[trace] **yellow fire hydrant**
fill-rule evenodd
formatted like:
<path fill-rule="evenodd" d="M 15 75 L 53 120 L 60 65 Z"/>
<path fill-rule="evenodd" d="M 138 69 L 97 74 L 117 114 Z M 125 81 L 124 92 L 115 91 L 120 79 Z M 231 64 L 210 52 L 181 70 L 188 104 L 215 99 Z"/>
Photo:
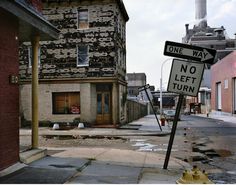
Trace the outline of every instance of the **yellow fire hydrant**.
<path fill-rule="evenodd" d="M 204 170 L 203 172 L 198 169 L 197 166 L 194 166 L 192 170 L 186 170 L 183 172 L 183 176 L 175 182 L 178 184 L 213 184 L 213 182 L 208 179 L 208 175 Z"/>

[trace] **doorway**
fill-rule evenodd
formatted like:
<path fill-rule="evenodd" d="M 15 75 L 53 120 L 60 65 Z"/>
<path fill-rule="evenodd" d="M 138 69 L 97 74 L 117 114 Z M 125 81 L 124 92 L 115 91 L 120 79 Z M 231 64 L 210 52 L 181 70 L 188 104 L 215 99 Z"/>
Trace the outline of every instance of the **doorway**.
<path fill-rule="evenodd" d="M 109 86 L 105 85 L 105 86 L 98 85 L 100 86 L 97 86 L 97 109 L 96 124 L 99 125 L 112 125 L 111 118 L 111 94 Z"/>

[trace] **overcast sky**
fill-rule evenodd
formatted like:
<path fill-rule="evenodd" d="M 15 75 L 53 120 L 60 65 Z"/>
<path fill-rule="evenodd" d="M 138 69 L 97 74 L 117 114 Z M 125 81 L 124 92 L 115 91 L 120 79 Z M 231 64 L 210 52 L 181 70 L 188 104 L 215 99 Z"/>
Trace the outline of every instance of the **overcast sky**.
<path fill-rule="evenodd" d="M 182 42 L 182 38 L 185 34 L 185 25 L 186 23 L 190 24 L 189 28 L 193 28 L 195 21 L 195 0 L 123 0 L 130 18 L 129 22 L 127 24 L 127 72 L 130 73 L 137 72 L 135 73 L 145 72 L 147 76 L 147 82 L 151 85 L 155 85 L 156 90 L 159 89 L 160 83 L 161 64 L 169 57 L 163 55 L 165 40 L 178 42 Z M 216 27 L 224 26 L 229 37 L 234 38 L 234 33 L 236 33 L 236 10 L 235 12 L 236 4 L 236 0 L 208 0 L 207 5 L 207 21 L 209 26 Z M 167 86 L 171 64 L 171 60 L 164 64 L 163 69 L 163 86 Z"/>

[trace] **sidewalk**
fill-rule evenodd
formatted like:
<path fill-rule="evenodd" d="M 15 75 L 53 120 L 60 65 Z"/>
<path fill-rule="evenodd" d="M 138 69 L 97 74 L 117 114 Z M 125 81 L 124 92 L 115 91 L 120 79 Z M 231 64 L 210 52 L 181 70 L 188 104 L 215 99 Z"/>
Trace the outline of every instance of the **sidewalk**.
<path fill-rule="evenodd" d="M 168 170 L 163 170 L 165 155 L 154 153 L 129 150 L 125 150 L 109 148 L 100 148 L 78 147 L 74 148 L 68 147 L 61 147 L 59 148 L 47 148 L 50 155 L 26 165 L 22 166 L 23 168 L 0 178 L 0 183 L 37 184 L 43 183 L 58 184 L 66 183 L 101 184 L 125 184 L 129 183 L 136 184 L 140 183 L 171 184 L 175 184 L 177 179 L 181 177 L 184 170 L 192 168 L 189 164 L 174 158 L 170 158 Z M 91 128 L 67 130 L 61 131 L 44 128 L 40 128 L 39 133 L 41 135 L 87 135 L 91 136 L 100 135 L 107 136 L 148 135 L 161 136 L 170 134 L 170 128 L 167 126 L 162 127 L 163 131 L 161 133 L 159 126 L 156 121 L 154 115 L 150 115 L 133 122 L 129 124 L 132 126 L 138 126 L 138 130 L 126 129 L 100 129 Z M 25 129 L 20 129 L 20 135 L 30 135 L 32 131 Z"/>
<path fill-rule="evenodd" d="M 25 167 L 9 175 L 0 178 L 0 183 L 8 184 L 9 183 L 13 184 L 16 183 L 20 184 L 22 183 L 26 184 L 31 183 L 31 184 L 48 183 L 52 184 L 55 183 L 59 184 L 66 183 L 76 184 L 80 183 L 85 184 L 118 184 L 123 183 L 121 184 L 133 183 L 131 184 L 144 183 L 146 184 L 151 183 L 161 184 L 165 183 L 170 184 L 174 184 L 177 179 L 181 177 L 183 170 L 191 168 L 189 164 L 174 158 L 171 158 L 169 162 L 168 170 L 164 170 L 162 169 L 165 157 L 164 155 L 153 153 L 114 149 L 104 148 L 88 148 L 84 147 L 82 148 L 48 148 L 48 150 L 54 151 L 55 154 L 52 155 L 31 163 Z"/>
<path fill-rule="evenodd" d="M 225 122 L 235 123 L 236 125 L 236 116 L 225 114 L 222 113 L 220 114 L 216 112 L 212 112 L 210 113 L 208 118 L 216 119 L 221 120 Z M 207 115 L 205 114 L 195 114 L 195 116 L 206 117 L 207 119 Z"/>
<path fill-rule="evenodd" d="M 57 135 L 55 136 L 64 135 L 72 135 L 77 136 L 75 135 L 86 136 L 134 136 L 132 135 L 139 136 L 137 135 L 146 136 L 162 136 L 169 135 L 171 131 L 171 128 L 166 125 L 161 127 L 163 131 L 160 131 L 160 128 L 156 120 L 154 115 L 149 115 L 145 117 L 134 121 L 125 126 L 118 129 L 112 128 L 91 128 L 77 129 L 79 128 L 68 130 L 52 130 L 52 128 L 42 127 L 39 128 L 39 135 L 43 136 L 44 135 Z M 29 129 L 20 129 L 20 135 L 31 135 L 31 130 Z M 133 127 L 134 129 L 131 128 Z"/>

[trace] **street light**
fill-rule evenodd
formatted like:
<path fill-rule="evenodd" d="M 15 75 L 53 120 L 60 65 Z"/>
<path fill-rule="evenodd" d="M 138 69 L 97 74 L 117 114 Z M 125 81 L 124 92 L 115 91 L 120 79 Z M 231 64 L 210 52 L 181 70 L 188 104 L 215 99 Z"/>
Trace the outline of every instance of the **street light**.
<path fill-rule="evenodd" d="M 174 58 L 169 58 L 164 61 L 163 62 L 161 66 L 161 71 L 160 86 L 160 116 L 161 116 L 163 112 L 162 108 L 163 110 L 162 103 L 162 82 L 163 68 L 164 64 L 168 61 L 173 59 Z"/>

